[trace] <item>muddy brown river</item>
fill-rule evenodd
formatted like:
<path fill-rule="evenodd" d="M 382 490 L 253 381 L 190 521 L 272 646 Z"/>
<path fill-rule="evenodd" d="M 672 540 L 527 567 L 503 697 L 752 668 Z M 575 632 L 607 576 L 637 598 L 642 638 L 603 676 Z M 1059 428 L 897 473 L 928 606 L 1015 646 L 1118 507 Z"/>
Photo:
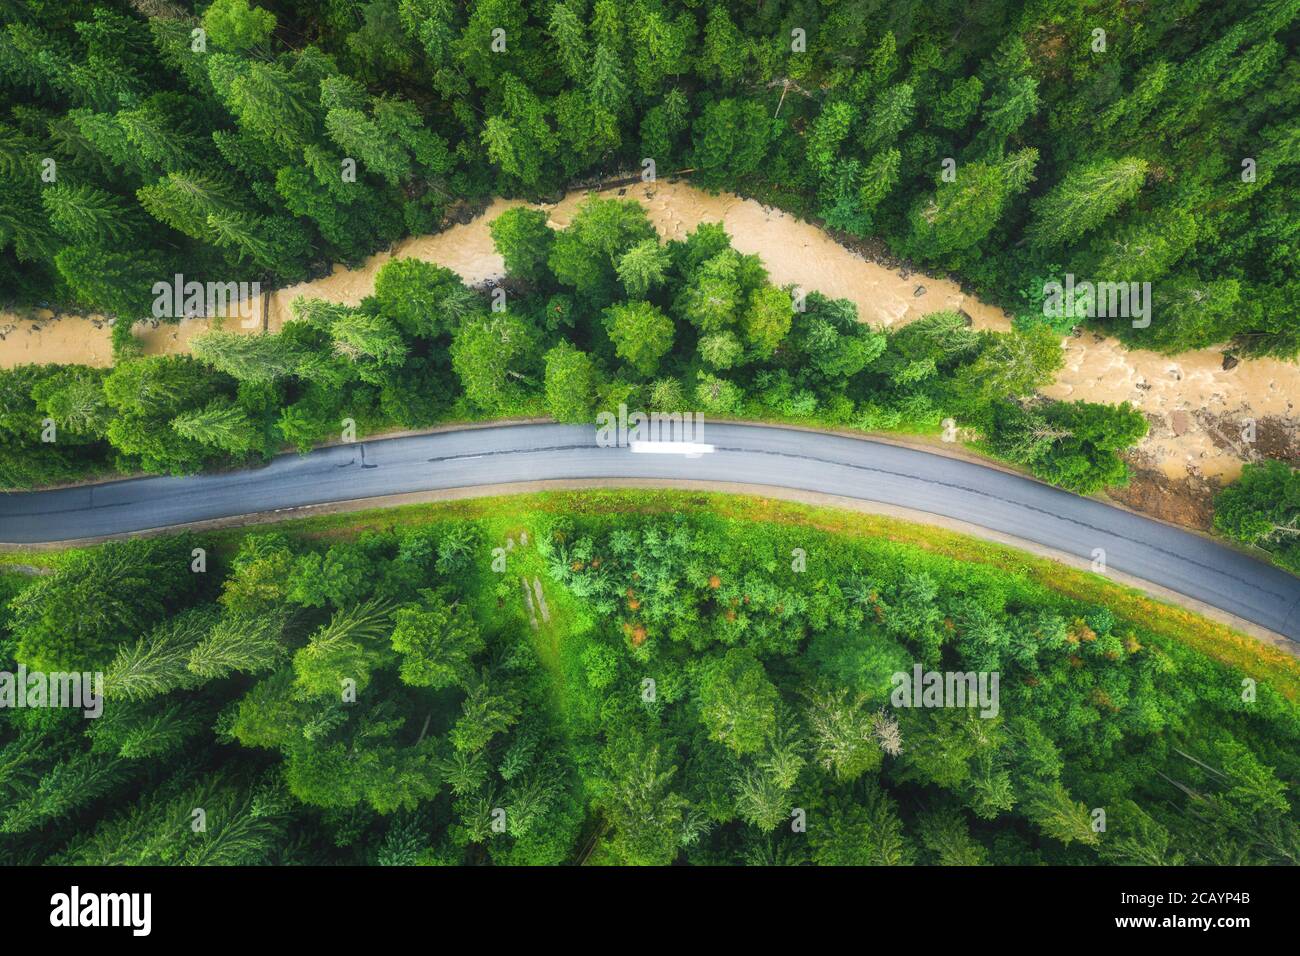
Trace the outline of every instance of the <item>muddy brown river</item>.
<path fill-rule="evenodd" d="M 1231 479 L 1254 450 L 1240 439 L 1245 419 L 1274 417 L 1294 431 L 1300 389 L 1300 365 L 1272 360 L 1245 361 L 1225 372 L 1220 350 L 1206 349 L 1171 357 L 1124 348 L 1115 340 L 1086 332 L 1065 342 L 1066 362 L 1056 382 L 1044 392 L 1050 397 L 1105 402 L 1130 401 L 1154 418 L 1152 432 L 1137 452 L 1171 479 L 1192 475 Z M 843 247 L 817 227 L 785 213 L 728 193 L 714 195 L 679 182 L 631 185 L 622 193 L 642 203 L 661 236 L 680 239 L 702 222 L 722 222 L 739 251 L 760 255 L 775 284 L 792 284 L 854 301 L 863 320 L 882 327 L 904 323 L 936 310 L 963 310 L 979 329 L 1010 329 L 1006 313 L 967 294 L 953 281 L 914 273 L 907 275 Z M 278 330 L 291 316 L 291 302 L 300 295 L 355 305 L 373 290 L 375 272 L 391 258 L 413 257 L 447 266 L 472 285 L 502 277 L 505 268 L 492 243 L 487 224 L 520 201 L 496 200 L 480 217 L 437 234 L 408 238 L 351 270 L 338 266 L 330 276 L 269 292 L 265 308 L 267 329 Z M 102 317 L 53 317 L 47 312 L 30 318 L 0 313 L 0 368 L 34 361 L 111 365 L 110 329 Z M 190 318 L 177 324 L 139 324 L 134 332 L 148 355 L 184 352 L 190 339 L 216 322 L 240 331 L 240 322 Z M 566 226 L 587 194 L 578 191 L 545 208 L 555 228 Z"/>

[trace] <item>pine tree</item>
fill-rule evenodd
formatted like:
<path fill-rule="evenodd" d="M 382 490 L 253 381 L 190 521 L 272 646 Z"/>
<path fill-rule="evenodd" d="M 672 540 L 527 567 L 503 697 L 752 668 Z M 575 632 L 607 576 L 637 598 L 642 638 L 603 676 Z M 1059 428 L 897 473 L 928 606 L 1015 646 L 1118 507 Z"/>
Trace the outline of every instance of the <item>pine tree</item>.
<path fill-rule="evenodd" d="M 0 819 L 0 832 L 14 834 L 27 832 L 88 805 L 129 778 L 131 772 L 123 759 L 85 753 L 77 753 L 56 765 L 44 775 L 29 795 L 11 805 Z"/>
<path fill-rule="evenodd" d="M 998 165 L 976 162 L 959 167 L 956 179 L 950 182 L 941 182 L 933 196 L 918 203 L 911 213 L 911 243 L 917 254 L 929 257 L 937 257 L 969 249 L 984 239 L 995 228 L 1011 197 L 1027 188 L 1038 155 L 1037 150 L 1030 148 L 1013 155 Z"/>
<path fill-rule="evenodd" d="M 103 372 L 72 366 L 65 369 L 67 374 L 49 377 L 32 388 L 31 397 L 68 435 L 91 439 L 102 437 L 113 413 L 106 400 L 103 389 Z"/>
<path fill-rule="evenodd" d="M 473 658 L 483 650 L 484 644 L 477 625 L 464 607 L 450 605 L 440 596 L 429 590 L 421 590 L 419 604 L 400 607 L 393 616 L 394 626 L 390 640 L 392 649 L 401 655 L 400 675 L 403 682 L 410 685 L 438 689 L 450 686 L 466 686 L 471 679 Z"/>
<path fill-rule="evenodd" d="M 189 672 L 208 681 L 223 678 L 234 672 L 255 673 L 271 669 L 285 652 L 282 637 L 287 615 L 285 609 L 273 609 L 254 615 L 224 615 L 207 635 L 191 649 L 187 665 Z"/>
<path fill-rule="evenodd" d="M 730 19 L 725 6 L 716 3 L 709 8 L 705 27 L 703 49 L 700 55 L 700 65 L 705 76 L 711 79 L 719 80 L 726 86 L 732 86 L 741 78 L 746 67 L 746 43 L 743 36 Z"/>
<path fill-rule="evenodd" d="M 292 661 L 295 692 L 302 697 L 340 697 L 345 681 L 352 681 L 356 692 L 360 695 L 370 684 L 373 672 L 392 659 L 392 650 L 384 639 L 391 632 L 393 608 L 390 603 L 373 599 L 334 613 L 328 623 L 314 632 L 307 644 L 294 653 Z"/>
<path fill-rule="evenodd" d="M 714 187 L 737 181 L 759 169 L 767 153 L 773 128 L 771 118 L 762 104 L 748 99 L 726 99 L 706 105 L 702 117 L 694 123 L 695 143 L 693 161 L 699 172 L 699 178 L 706 187 Z"/>
<path fill-rule="evenodd" d="M 599 108 L 615 114 L 620 111 L 628 95 L 627 85 L 624 77 L 624 67 L 617 55 L 606 44 L 599 44 L 592 59 L 587 89 L 590 100 Z"/>
<path fill-rule="evenodd" d="M 117 645 L 161 620 L 168 608 L 182 606 L 197 596 L 201 576 L 189 571 L 191 542 L 183 535 L 166 539 L 114 542 L 73 556 L 57 570 L 24 590 L 12 603 L 12 632 L 17 641 L 17 658 L 31 668 L 52 671 L 76 670 L 105 664 L 113 655 Z"/>
<path fill-rule="evenodd" d="M 209 146 L 207 139 L 193 131 L 187 116 L 201 111 L 205 106 L 196 99 L 161 92 L 152 96 L 137 108 L 118 111 L 116 121 L 122 129 L 128 142 L 140 158 L 140 165 L 159 168 L 168 171 L 180 170 L 193 165 Z"/>
<path fill-rule="evenodd" d="M 780 346 L 791 329 L 793 317 L 793 298 L 786 290 L 771 286 L 765 286 L 751 295 L 741 320 L 747 342 L 760 358 L 770 358 Z"/>
<path fill-rule="evenodd" d="M 866 121 L 858 138 L 865 153 L 872 153 L 892 145 L 902 131 L 911 123 L 915 110 L 913 88 L 904 82 L 886 89 L 877 97 L 866 114 Z"/>
<path fill-rule="evenodd" d="M 788 810 L 788 790 L 778 784 L 772 775 L 756 767 L 748 767 L 737 776 L 732 784 L 735 794 L 735 810 L 740 819 L 763 832 L 771 832 L 786 819 Z"/>
<path fill-rule="evenodd" d="M 1036 79 L 1026 75 L 1010 77 L 1004 85 L 994 91 L 985 103 L 981 118 L 984 126 L 980 136 L 986 141 L 1001 141 L 1011 136 L 1037 111 L 1039 104 Z"/>
<path fill-rule="evenodd" d="M 105 247 L 122 246 L 130 248 L 141 224 L 134 207 L 123 200 L 89 184 L 73 185 L 59 183 L 43 191 L 41 197 L 52 226 L 62 235 L 72 242 Z"/>
<path fill-rule="evenodd" d="M 681 20 L 670 22 L 661 10 L 647 6 L 632 18 L 630 25 L 633 55 L 633 64 L 638 89 L 643 96 L 651 96 L 661 88 L 667 78 L 685 73 L 688 42 L 686 30 Z"/>
<path fill-rule="evenodd" d="M 637 736 L 628 741 L 611 742 L 604 755 L 608 770 L 609 785 L 603 789 L 601 801 L 613 829 L 611 844 L 620 859 L 630 865 L 668 865 L 677 857 L 682 826 L 690 803 L 670 788 L 678 767 L 665 764 L 659 746 Z"/>
<path fill-rule="evenodd" d="M 191 652 L 207 635 L 215 623 L 216 615 L 208 609 L 195 609 L 180 614 L 162 622 L 132 645 L 123 644 L 104 674 L 104 694 L 106 698 L 121 698 L 127 700 L 140 700 L 195 686 L 198 680 L 187 668 Z"/>
<path fill-rule="evenodd" d="M 178 753 L 209 728 L 213 716 L 209 708 L 195 700 L 167 700 L 142 702 L 121 700 L 105 711 L 87 733 L 92 742 L 91 751 L 136 760 L 165 757 Z"/>
<path fill-rule="evenodd" d="M 1146 177 L 1147 161 L 1135 157 L 1111 160 L 1099 160 L 1072 171 L 1048 193 L 1033 204 L 1033 215 L 1026 232 L 1031 245 L 1041 250 L 1058 247 L 1089 232 L 1137 195 Z"/>
<path fill-rule="evenodd" d="M 259 436 L 253 423 L 244 409 L 226 400 L 218 399 L 201 409 L 184 413 L 171 420 L 171 426 L 178 434 L 237 456 L 245 455 L 259 444 Z"/>
<path fill-rule="evenodd" d="M 988 861 L 988 852 L 982 845 L 971 838 L 967 822 L 960 810 L 953 808 L 942 808 L 929 811 L 920 818 L 919 830 L 921 842 L 934 856 L 936 864 L 942 866 L 973 866 L 986 865 Z"/>
<path fill-rule="evenodd" d="M 983 93 L 983 82 L 976 76 L 955 79 L 950 88 L 936 99 L 932 108 L 934 122 L 944 129 L 959 131 L 967 125 L 978 109 Z"/>
<path fill-rule="evenodd" d="M 525 207 L 515 207 L 504 212 L 489 224 L 489 228 L 496 251 L 502 256 L 508 274 L 533 283 L 544 283 L 549 277 L 547 262 L 554 236 L 547 224 L 548 216 L 544 211 Z"/>
<path fill-rule="evenodd" d="M 155 183 L 140 188 L 137 193 L 140 204 L 157 220 L 195 239 L 214 241 L 217 232 L 209 225 L 209 216 L 239 211 L 241 207 L 234 188 L 222 181 L 203 173 L 186 171 L 169 173 Z"/>
<path fill-rule="evenodd" d="M 673 347 L 674 327 L 672 320 L 655 306 L 648 302 L 631 302 L 610 307 L 605 314 L 605 322 L 617 355 L 639 374 L 648 377 L 653 375 L 662 357 Z"/>
<path fill-rule="evenodd" d="M 345 155 L 356 158 L 365 168 L 386 180 L 391 185 L 396 185 L 410 175 L 410 161 L 404 150 L 381 131 L 373 121 L 359 110 L 336 108 L 329 111 L 325 117 L 325 127 L 329 136 L 343 151 Z"/>
<path fill-rule="evenodd" d="M 553 419 L 560 422 L 587 423 L 593 420 L 599 377 L 595 364 L 588 355 L 564 341 L 545 354 L 545 389 L 547 409 Z"/>
<path fill-rule="evenodd" d="M 880 749 L 872 735 L 873 719 L 868 696 L 822 686 L 810 691 L 806 716 L 815 756 L 819 764 L 841 782 L 848 782 L 880 766 L 882 758 Z"/>
<path fill-rule="evenodd" d="M 701 720 L 713 739 L 724 744 L 736 754 L 754 753 L 760 750 L 776 727 L 777 692 L 766 675 L 762 665 L 749 650 L 733 648 L 720 658 L 715 659 L 701 677 L 699 688 Z"/>
<path fill-rule="evenodd" d="M 111 173 L 121 170 L 130 176 L 145 176 L 149 171 L 142 161 L 142 156 L 131 144 L 126 131 L 113 114 L 97 112 L 87 109 L 75 109 L 66 114 L 79 136 L 78 149 L 92 152 L 96 163 Z"/>
<path fill-rule="evenodd" d="M 214 329 L 193 338 L 190 351 L 197 358 L 241 381 L 253 383 L 270 383 L 294 373 L 300 361 L 300 354 L 282 335 L 266 334 L 244 334 Z"/>
<path fill-rule="evenodd" d="M 1153 282 L 1167 273 L 1195 245 L 1200 227 L 1195 216 L 1187 209 L 1173 208 L 1159 210 L 1113 232 L 1109 231 L 1099 234 L 1093 246 L 1098 256 L 1096 273 L 1101 281 L 1142 281 Z"/>
<path fill-rule="evenodd" d="M 489 157 L 506 173 L 530 187 L 537 186 L 543 174 L 544 164 L 555 154 L 558 144 L 556 136 L 546 120 L 544 107 L 540 101 L 517 76 L 507 73 L 500 78 L 503 112 L 488 117 L 484 123 L 481 140 L 488 150 Z"/>
<path fill-rule="evenodd" d="M 828 101 L 823 107 L 807 136 L 806 154 L 809 165 L 823 177 L 830 175 L 841 152 L 841 145 L 852 129 L 856 113 L 851 103 L 840 100 Z"/>
<path fill-rule="evenodd" d="M 281 66 L 254 61 L 230 83 L 226 99 L 242 127 L 269 144 L 287 152 L 297 151 L 314 139 L 319 125 L 318 115 L 306 86 Z"/>
<path fill-rule="evenodd" d="M 457 751 L 481 752 L 495 736 L 513 726 L 519 716 L 520 710 L 519 702 L 509 691 L 496 685 L 485 671 L 468 679 L 460 715 L 449 733 L 449 739 Z"/>
<path fill-rule="evenodd" d="M 671 262 L 671 257 L 668 249 L 660 245 L 657 239 L 646 239 L 629 248 L 618 260 L 616 270 L 629 298 L 634 299 L 644 298 L 651 289 L 664 282 Z"/>
<path fill-rule="evenodd" d="M 408 355 L 408 347 L 395 324 L 383 316 L 366 309 L 347 309 L 337 316 L 330 327 L 330 333 L 334 340 L 336 350 L 353 360 L 364 359 L 370 360 L 379 365 L 394 366 L 402 364 Z"/>
<path fill-rule="evenodd" d="M 203 25 L 212 41 L 222 49 L 234 52 L 241 52 L 263 45 L 276 27 L 277 22 L 274 14 L 260 7 L 252 7 L 247 0 L 215 0 L 203 15 Z"/>
<path fill-rule="evenodd" d="M 589 66 L 589 52 L 585 34 L 585 28 L 570 2 L 558 2 L 552 9 L 549 24 L 549 33 L 557 51 L 560 64 L 570 80 L 579 85 L 585 84 Z"/>
<path fill-rule="evenodd" d="M 707 365 L 716 370 L 725 370 L 740 363 L 744 355 L 744 347 L 735 334 L 730 331 L 722 331 L 699 337 L 698 350 L 701 357 Z"/>
<path fill-rule="evenodd" d="M 900 178 L 901 154 L 897 149 L 888 149 L 875 154 L 862 173 L 860 188 L 858 192 L 859 207 L 862 214 L 870 217 L 898 183 Z"/>
<path fill-rule="evenodd" d="M 173 273 L 164 263 L 161 256 L 152 250 L 113 252 L 98 246 L 73 245 L 65 248 L 56 255 L 54 260 L 59 273 L 82 305 L 117 317 L 128 322 L 148 316 L 153 312 L 153 284 L 165 279 Z"/>
<path fill-rule="evenodd" d="M 886 866 L 909 865 L 914 862 L 915 850 L 906 836 L 894 802 L 881 786 L 873 784 L 866 787 L 865 796 L 832 799 L 822 813 L 825 823 L 822 827 L 810 828 L 808 835 L 814 861 L 823 866 L 865 865 L 870 866 Z"/>
<path fill-rule="evenodd" d="M 521 396 L 521 387 L 537 358 L 532 330 L 511 313 L 492 313 L 472 317 L 463 322 L 454 337 L 451 349 L 452 364 L 468 399 L 481 409 L 500 412 L 511 407 Z"/>
<path fill-rule="evenodd" d="M 1089 846 L 1100 843 L 1100 834 L 1092 828 L 1089 811 L 1084 803 L 1073 800 L 1068 791 L 1057 780 L 1040 787 L 1025 805 L 1025 813 L 1045 834 L 1067 845 L 1074 842 Z"/>
<path fill-rule="evenodd" d="M 680 90 L 674 88 L 668 92 L 660 103 L 650 108 L 644 115 L 640 128 L 642 158 L 651 158 L 665 167 L 676 158 L 678 137 L 687 127 L 687 104 L 685 96 Z"/>

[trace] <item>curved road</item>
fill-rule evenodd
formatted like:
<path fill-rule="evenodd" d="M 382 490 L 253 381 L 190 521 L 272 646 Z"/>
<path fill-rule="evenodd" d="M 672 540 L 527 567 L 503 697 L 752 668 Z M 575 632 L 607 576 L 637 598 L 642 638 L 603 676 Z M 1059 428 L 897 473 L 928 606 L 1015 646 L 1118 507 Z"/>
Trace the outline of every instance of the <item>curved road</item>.
<path fill-rule="evenodd" d="M 38 492 L 0 495 L 0 543 L 42 543 L 110 535 L 308 505 L 422 491 L 537 480 L 621 478 L 688 479 L 770 485 L 887 503 L 961 520 L 1087 559 L 1101 547 L 1109 567 L 1181 593 L 1300 642 L 1300 579 L 1203 537 L 1002 471 L 917 450 L 859 439 L 777 427 L 708 423 L 705 438 L 716 450 L 699 458 L 631 453 L 628 449 L 597 447 L 594 427 L 550 424 L 513 425 L 397 438 L 319 449 L 306 456 L 284 455 L 260 469 L 177 478 L 154 477 Z"/>

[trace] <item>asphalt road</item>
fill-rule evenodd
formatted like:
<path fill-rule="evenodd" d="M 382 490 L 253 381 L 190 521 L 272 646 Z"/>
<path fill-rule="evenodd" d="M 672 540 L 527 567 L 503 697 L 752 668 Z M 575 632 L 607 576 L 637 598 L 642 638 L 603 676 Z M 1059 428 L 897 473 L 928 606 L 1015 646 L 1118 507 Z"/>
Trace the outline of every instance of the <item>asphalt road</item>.
<path fill-rule="evenodd" d="M 690 479 L 778 486 L 892 504 L 957 519 L 1087 559 L 1103 548 L 1108 567 L 1187 595 L 1294 640 L 1300 640 L 1300 579 L 1208 539 L 999 470 L 922 451 L 858 439 L 774 427 L 709 423 L 702 438 L 716 450 L 699 458 L 631 453 L 627 448 L 598 448 L 593 427 L 543 424 L 494 427 L 381 440 L 319 449 L 306 456 L 286 455 L 259 469 L 177 478 L 144 478 L 49 491 L 0 495 L 0 543 L 41 543 L 110 535 L 294 507 L 393 494 L 535 480 L 621 478 Z"/>

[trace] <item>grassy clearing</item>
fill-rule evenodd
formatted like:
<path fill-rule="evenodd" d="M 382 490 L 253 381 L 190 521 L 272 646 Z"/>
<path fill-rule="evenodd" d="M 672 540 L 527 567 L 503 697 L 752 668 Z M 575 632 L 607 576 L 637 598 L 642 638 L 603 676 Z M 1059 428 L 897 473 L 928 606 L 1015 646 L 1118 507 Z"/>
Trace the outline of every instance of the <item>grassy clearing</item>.
<path fill-rule="evenodd" d="M 509 499 L 487 499 L 429 505 L 420 505 L 294 520 L 275 525 L 275 530 L 306 541 L 327 543 L 370 531 L 380 531 L 457 519 L 473 519 L 481 524 L 488 544 L 504 557 L 505 571 L 497 574 L 490 566 L 479 567 L 465 592 L 483 596 L 473 607 L 480 626 L 488 631 L 529 633 L 551 681 L 556 706 L 562 706 L 569 696 L 565 693 L 568 678 L 581 663 L 565 657 L 571 643 L 564 640 L 567 635 L 580 635 L 594 625 L 588 613 L 561 587 L 552 582 L 536 546 L 540 514 L 564 509 L 536 508 L 532 502 Z M 210 534 L 218 559 L 233 555 L 247 529 L 233 528 Z M 532 614 L 523 590 L 526 581 L 534 594 Z M 534 593 L 540 583 L 546 610 L 544 614 Z"/>

